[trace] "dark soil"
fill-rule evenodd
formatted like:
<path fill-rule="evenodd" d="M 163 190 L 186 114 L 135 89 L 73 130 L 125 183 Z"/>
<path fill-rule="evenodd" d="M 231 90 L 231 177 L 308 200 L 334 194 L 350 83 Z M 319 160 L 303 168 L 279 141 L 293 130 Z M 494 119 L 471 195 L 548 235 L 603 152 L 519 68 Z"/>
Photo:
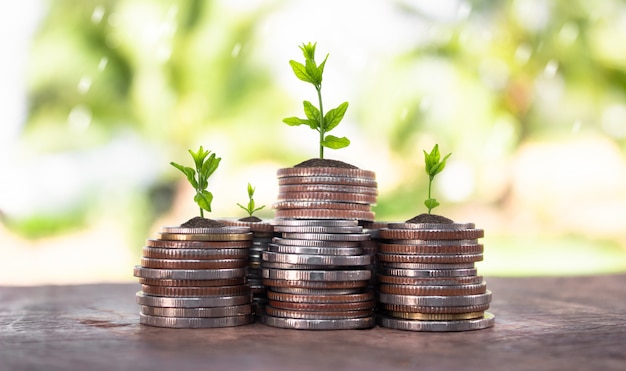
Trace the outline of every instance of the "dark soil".
<path fill-rule="evenodd" d="M 338 160 L 327 159 L 313 158 L 308 160 L 307 160 L 296 165 L 294 165 L 294 168 L 309 167 L 327 167 L 340 168 L 355 169 L 359 168 L 355 166 Z"/>
<path fill-rule="evenodd" d="M 425 223 L 448 224 L 452 224 L 455 222 L 448 218 L 439 215 L 423 213 L 416 216 L 410 219 L 405 221 L 405 223 L 418 224 Z"/>
<path fill-rule="evenodd" d="M 245 222 L 250 222 L 255 223 L 262 222 L 262 219 L 259 218 L 255 216 L 249 216 L 247 217 L 246 217 L 238 219 L 238 221 Z"/>
<path fill-rule="evenodd" d="M 191 219 L 181 225 L 181 227 L 186 228 L 218 228 L 223 227 L 226 225 L 216 220 L 204 218 L 198 216 Z"/>

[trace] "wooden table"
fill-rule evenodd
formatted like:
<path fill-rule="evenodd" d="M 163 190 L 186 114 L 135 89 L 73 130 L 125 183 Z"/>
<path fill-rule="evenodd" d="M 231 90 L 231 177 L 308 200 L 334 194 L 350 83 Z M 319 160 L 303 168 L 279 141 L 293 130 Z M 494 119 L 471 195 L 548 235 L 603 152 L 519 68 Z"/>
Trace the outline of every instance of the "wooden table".
<path fill-rule="evenodd" d="M 72 286 L 0 287 L 0 370 L 242 370 L 326 370 L 349 369 L 372 370 L 411 369 L 448 370 L 510 370 L 514 369 L 537 370 L 626 370 L 626 275 L 559 278 L 487 278 L 488 288 L 494 293 L 490 312 L 496 314 L 496 325 L 491 329 L 453 333 L 408 332 L 377 327 L 369 330 L 333 331 L 309 331 L 278 329 L 257 324 L 233 328 L 211 329 L 166 329 L 139 325 L 135 292 L 139 290 L 139 284 L 113 284 Z"/>

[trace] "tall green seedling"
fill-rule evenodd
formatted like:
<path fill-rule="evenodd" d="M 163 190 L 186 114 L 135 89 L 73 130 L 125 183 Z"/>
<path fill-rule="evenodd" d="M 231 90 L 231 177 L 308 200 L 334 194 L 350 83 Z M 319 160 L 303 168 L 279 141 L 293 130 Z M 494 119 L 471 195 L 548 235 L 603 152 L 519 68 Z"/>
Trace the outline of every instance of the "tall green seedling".
<path fill-rule="evenodd" d="M 211 212 L 211 205 L 213 198 L 212 192 L 207 191 L 209 177 L 213 174 L 218 167 L 221 160 L 215 154 L 208 150 L 204 150 L 202 146 L 200 146 L 199 150 L 195 152 L 188 150 L 194 160 L 195 170 L 193 168 L 180 165 L 174 162 L 170 162 L 171 165 L 183 172 L 196 192 L 194 200 L 198 205 L 200 209 L 200 216 L 204 219 L 204 210 Z"/>
<path fill-rule="evenodd" d="M 438 201 L 431 196 L 432 183 L 436 175 L 444 169 L 446 165 L 446 160 L 450 157 L 451 153 L 447 155 L 440 161 L 440 154 L 438 144 L 436 144 L 429 154 L 424 150 L 423 150 L 425 158 L 425 170 L 429 177 L 428 193 L 428 197 L 424 203 L 428 209 L 428 213 L 431 214 L 431 210 L 436 207 L 440 205 Z"/>
<path fill-rule="evenodd" d="M 315 60 L 315 51 L 317 43 L 313 44 L 309 43 L 300 46 L 305 59 L 304 64 L 293 60 L 288 61 L 293 71 L 297 78 L 313 85 L 317 93 L 318 103 L 318 107 L 314 106 L 309 100 L 303 102 L 306 119 L 295 117 L 290 117 L 283 119 L 283 122 L 291 126 L 308 125 L 311 129 L 316 130 L 319 134 L 319 158 L 324 159 L 324 147 L 333 149 L 337 149 L 347 147 L 351 142 L 345 137 L 340 138 L 326 133 L 334 129 L 342 120 L 348 107 L 348 102 L 343 103 L 324 114 L 321 91 L 322 87 L 322 80 L 325 64 L 328 58 L 328 53 L 322 62 L 318 65 Z"/>

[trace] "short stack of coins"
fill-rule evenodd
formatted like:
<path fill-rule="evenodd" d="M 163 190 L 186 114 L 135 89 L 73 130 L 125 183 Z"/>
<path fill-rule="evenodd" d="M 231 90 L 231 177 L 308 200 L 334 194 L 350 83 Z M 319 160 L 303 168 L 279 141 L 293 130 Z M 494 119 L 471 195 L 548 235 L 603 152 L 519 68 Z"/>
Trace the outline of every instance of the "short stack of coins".
<path fill-rule="evenodd" d="M 220 220 L 225 224 L 232 226 L 245 226 L 249 227 L 252 234 L 252 241 L 249 252 L 249 266 L 247 279 L 252 291 L 252 301 L 254 312 L 259 318 L 267 302 L 267 290 L 262 281 L 261 266 L 262 252 L 267 251 L 269 243 L 271 242 L 274 235 L 273 229 L 273 225 L 263 222 L 250 222 L 238 220 Z"/>
<path fill-rule="evenodd" d="M 151 326 L 175 328 L 199 328 L 228 327 L 248 324 L 253 322 L 250 287 L 246 282 L 248 258 L 252 235 L 248 227 L 226 227 L 200 228 L 163 227 L 157 239 L 148 239 L 144 248 L 140 266 L 135 266 L 134 275 L 139 278 L 143 290 L 136 294 L 136 302 L 141 305 L 140 323 Z"/>
<path fill-rule="evenodd" d="M 325 167 L 293 167 L 278 169 L 279 192 L 277 202 L 273 205 L 276 219 L 350 219 L 366 221 L 374 221 L 374 215 L 370 206 L 376 203 L 377 195 L 377 184 L 374 172 L 355 168 Z"/>
<path fill-rule="evenodd" d="M 474 263 L 483 260 L 483 245 L 478 243 L 478 239 L 484 236 L 484 230 L 474 228 L 474 224 L 402 223 L 389 223 L 388 227 L 380 230 L 379 235 L 382 240 L 378 247 L 378 293 L 382 311 L 378 323 L 384 327 L 414 331 L 461 331 L 476 330 L 491 327 L 495 321 L 493 314 L 486 312 L 491 301 L 492 294 L 487 288 L 482 276 L 478 275 Z"/>
<path fill-rule="evenodd" d="M 371 256 L 366 254 L 361 246 L 361 242 L 369 240 L 369 234 L 364 232 L 356 220 L 277 219 L 273 222 L 275 232 L 281 233 L 281 237 L 275 237 L 267 252 L 263 252 L 263 282 L 268 288 L 268 303 L 261 321 L 269 326 L 296 329 L 321 330 L 356 329 L 373 327 L 376 323 L 373 311 L 376 304 L 373 291 L 367 289 L 371 278 L 369 267 L 372 261 Z"/>

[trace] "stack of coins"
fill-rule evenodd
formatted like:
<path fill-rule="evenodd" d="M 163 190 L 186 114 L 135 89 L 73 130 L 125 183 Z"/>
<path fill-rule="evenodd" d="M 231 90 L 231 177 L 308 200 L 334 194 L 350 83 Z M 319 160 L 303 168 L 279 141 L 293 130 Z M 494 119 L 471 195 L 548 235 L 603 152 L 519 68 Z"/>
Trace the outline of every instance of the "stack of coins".
<path fill-rule="evenodd" d="M 387 228 L 388 223 L 378 221 L 374 222 L 362 222 L 363 230 L 370 235 L 370 241 L 364 241 L 362 245 L 365 253 L 372 257 L 372 264 L 370 264 L 370 269 L 372 272 L 372 278 L 368 287 L 373 291 L 376 297 L 377 307 L 373 310 L 377 313 L 381 311 L 379 309 L 378 292 L 377 288 L 378 286 L 377 270 L 378 262 L 378 245 L 382 240 L 380 237 L 380 230 L 383 228 Z"/>
<path fill-rule="evenodd" d="M 274 230 L 281 233 L 281 237 L 274 238 L 267 252 L 262 253 L 263 281 L 268 288 L 268 297 L 269 301 L 262 319 L 265 324 L 276 327 L 296 329 L 325 330 L 369 328 L 375 324 L 373 310 L 375 306 L 374 293 L 367 289 L 371 276 L 370 268 L 371 256 L 366 254 L 361 246 L 361 242 L 369 240 L 369 234 L 364 232 L 355 220 L 275 219 Z"/>
<path fill-rule="evenodd" d="M 389 223 L 388 227 L 380 230 L 379 235 L 382 240 L 378 247 L 378 289 L 382 312 L 379 316 L 379 324 L 384 327 L 415 331 L 462 331 L 482 329 L 493 326 L 495 317 L 487 311 L 492 295 L 487 289 L 482 276 L 477 275 L 475 262 L 483 260 L 483 245 L 478 243 L 477 239 L 483 237 L 485 231 L 475 228 L 474 224 L 437 224 Z"/>
<path fill-rule="evenodd" d="M 367 221 L 374 221 L 374 215 L 370 206 L 376 203 L 377 193 L 377 185 L 374 172 L 355 168 L 321 167 L 292 167 L 278 170 L 279 193 L 277 201 L 274 205 L 276 219 L 292 218 L 301 219 L 351 219 Z"/>
<path fill-rule="evenodd" d="M 274 235 L 272 224 L 261 222 L 249 222 L 237 220 L 220 220 L 225 224 L 233 226 L 245 226 L 249 227 L 252 234 L 252 243 L 249 252 L 249 266 L 247 279 L 252 291 L 252 303 L 255 314 L 259 317 L 262 313 L 263 309 L 267 303 L 267 288 L 262 284 L 261 263 L 261 253 L 268 250 L 268 246 Z"/>
<path fill-rule="evenodd" d="M 248 257 L 252 236 L 248 227 L 196 228 L 163 227 L 158 239 L 148 239 L 144 248 L 140 266 L 135 266 L 134 275 L 139 278 L 143 290 L 136 294 L 137 303 L 141 305 L 140 323 L 153 326 L 176 328 L 195 328 L 228 327 L 249 324 L 253 321 L 250 286 L 246 284 Z"/>

